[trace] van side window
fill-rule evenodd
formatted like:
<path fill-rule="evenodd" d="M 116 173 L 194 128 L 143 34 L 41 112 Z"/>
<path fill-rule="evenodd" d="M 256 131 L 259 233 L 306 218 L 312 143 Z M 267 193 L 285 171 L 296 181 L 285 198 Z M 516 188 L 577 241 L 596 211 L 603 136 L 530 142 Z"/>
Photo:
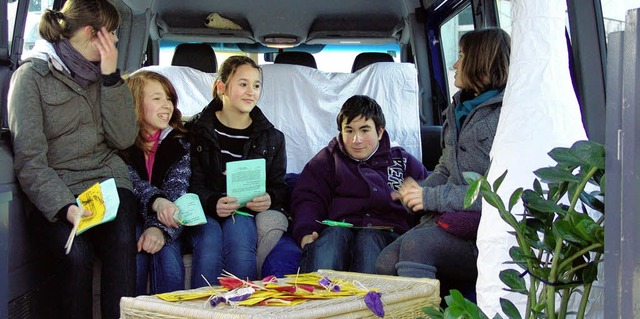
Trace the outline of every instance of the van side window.
<path fill-rule="evenodd" d="M 447 79 L 449 95 L 449 100 L 458 90 L 454 85 L 454 77 L 455 71 L 453 67 L 458 58 L 459 46 L 459 40 L 463 34 L 474 29 L 472 10 L 471 6 L 469 5 L 457 14 L 440 26 L 441 42 L 441 47 L 442 47 Z"/>
<path fill-rule="evenodd" d="M 24 40 L 23 45 L 22 52 L 24 52 L 32 49 L 37 40 L 41 39 L 38 28 L 41 16 L 44 11 L 53 7 L 54 0 L 30 0 L 29 2 L 28 11 L 25 23 L 23 37 Z M 8 3 L 8 31 L 9 47 L 12 48 L 13 33 L 16 20 L 16 16 L 18 5 L 18 1 Z"/>

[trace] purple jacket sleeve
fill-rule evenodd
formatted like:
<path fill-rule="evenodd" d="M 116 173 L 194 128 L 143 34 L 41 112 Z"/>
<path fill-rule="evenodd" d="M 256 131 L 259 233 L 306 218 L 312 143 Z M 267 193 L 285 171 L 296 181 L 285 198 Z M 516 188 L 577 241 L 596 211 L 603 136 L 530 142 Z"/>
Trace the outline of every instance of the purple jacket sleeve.
<path fill-rule="evenodd" d="M 320 232 L 325 226 L 317 222 L 328 218 L 328 211 L 332 198 L 332 179 L 334 174 L 332 165 L 327 165 L 333 162 L 329 151 L 325 148 L 312 159 L 305 167 L 300 175 L 292 194 L 291 211 L 293 218 L 293 225 L 292 234 L 298 244 L 304 236 L 310 234 L 314 231 Z"/>

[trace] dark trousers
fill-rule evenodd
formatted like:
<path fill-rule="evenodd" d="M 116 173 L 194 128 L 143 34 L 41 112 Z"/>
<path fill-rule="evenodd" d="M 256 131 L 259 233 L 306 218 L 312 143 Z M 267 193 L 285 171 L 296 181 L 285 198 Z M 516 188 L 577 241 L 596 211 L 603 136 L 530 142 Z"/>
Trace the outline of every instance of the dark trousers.
<path fill-rule="evenodd" d="M 92 286 L 94 257 L 98 257 L 102 261 L 101 280 L 101 311 L 103 319 L 120 318 L 119 308 L 120 298 L 124 296 L 133 296 L 135 292 L 136 258 L 136 246 L 135 229 L 137 206 L 137 201 L 134 194 L 126 189 L 118 188 L 118 193 L 120 200 L 117 216 L 114 220 L 90 229 L 75 238 L 70 253 L 66 256 L 64 247 L 72 227 L 65 217 L 51 224 L 40 212 L 33 212 L 30 217 L 30 227 L 38 243 L 51 252 L 53 257 L 60 260 L 50 263 L 57 266 L 56 276 L 60 280 L 56 285 L 60 289 L 49 297 L 57 299 L 58 307 L 55 315 L 59 318 L 91 318 L 93 303 Z"/>

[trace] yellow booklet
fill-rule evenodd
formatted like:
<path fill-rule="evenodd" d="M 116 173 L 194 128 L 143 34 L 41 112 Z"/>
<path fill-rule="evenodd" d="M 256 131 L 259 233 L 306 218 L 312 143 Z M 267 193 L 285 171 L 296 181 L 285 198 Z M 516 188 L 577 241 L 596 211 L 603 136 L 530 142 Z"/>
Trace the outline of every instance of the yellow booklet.
<path fill-rule="evenodd" d="M 111 221 L 115 219 L 120 202 L 115 181 L 112 177 L 100 183 L 96 183 L 79 195 L 76 201 L 78 206 L 93 213 L 92 215 L 81 218 L 76 232 L 76 236 L 97 225 Z"/>

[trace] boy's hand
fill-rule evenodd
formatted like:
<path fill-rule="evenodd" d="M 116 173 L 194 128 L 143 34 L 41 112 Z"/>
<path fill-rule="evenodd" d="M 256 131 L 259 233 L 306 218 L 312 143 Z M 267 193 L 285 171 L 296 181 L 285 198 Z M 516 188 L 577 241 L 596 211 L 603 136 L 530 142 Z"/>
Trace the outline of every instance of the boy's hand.
<path fill-rule="evenodd" d="M 312 234 L 306 235 L 301 239 L 301 248 L 303 248 L 308 244 L 313 243 L 319 237 L 318 233 L 314 231 Z"/>

